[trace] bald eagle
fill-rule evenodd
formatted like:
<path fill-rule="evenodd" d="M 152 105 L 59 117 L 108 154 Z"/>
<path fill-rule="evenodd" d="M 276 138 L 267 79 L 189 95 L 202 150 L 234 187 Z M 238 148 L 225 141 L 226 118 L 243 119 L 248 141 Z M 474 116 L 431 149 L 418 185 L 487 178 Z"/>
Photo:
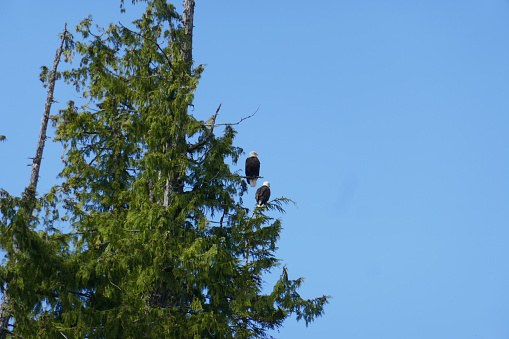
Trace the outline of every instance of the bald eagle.
<path fill-rule="evenodd" d="M 257 179 L 259 175 L 260 167 L 260 162 L 258 158 L 257 157 L 258 153 L 254 151 L 252 151 L 251 153 L 250 151 L 250 155 L 246 160 L 245 168 L 246 178 L 247 182 L 253 187 L 256 187 Z"/>
<path fill-rule="evenodd" d="M 257 202 L 257 206 L 261 207 L 262 206 L 269 200 L 270 196 L 270 182 L 267 181 L 262 184 L 264 185 L 257 189 L 255 196 L 256 202 Z"/>

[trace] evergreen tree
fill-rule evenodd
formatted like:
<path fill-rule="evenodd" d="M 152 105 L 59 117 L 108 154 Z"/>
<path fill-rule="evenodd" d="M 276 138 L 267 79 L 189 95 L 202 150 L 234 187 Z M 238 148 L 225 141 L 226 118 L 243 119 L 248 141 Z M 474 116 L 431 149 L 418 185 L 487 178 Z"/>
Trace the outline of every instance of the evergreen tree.
<path fill-rule="evenodd" d="M 79 65 L 59 74 L 79 92 L 84 102 L 68 102 L 67 108 L 52 117 L 56 130 L 56 139 L 64 145 L 62 183 L 40 198 L 36 197 L 30 189 L 19 199 L 1 191 L 0 208 L 2 214 L 0 243 L 7 252 L 8 260 L 0 272 L 1 282 L 8 283 L 10 300 L 9 311 L 15 320 L 12 333 L 23 337 L 114 338 L 166 338 L 266 337 L 269 329 L 277 329 L 292 313 L 307 324 L 322 314 L 328 297 L 305 300 L 296 292 L 303 279 L 290 280 L 285 269 L 270 293 L 262 291 L 262 275 L 272 271 L 280 261 L 275 257 L 276 245 L 281 229 L 281 220 L 270 217 L 267 212 L 284 212 L 283 207 L 289 200 L 282 197 L 252 211 L 244 207 L 242 199 L 247 189 L 242 177 L 232 171 L 228 162 L 236 164 L 243 152 L 232 144 L 236 133 L 228 123 L 217 136 L 216 119 L 220 108 L 205 122 L 188 113 L 202 68 L 192 66 L 192 32 L 194 1 L 185 0 L 183 17 L 165 0 L 132 1 L 146 3 L 145 13 L 130 26 L 111 24 L 106 29 L 94 28 L 91 17 L 83 20 L 77 28 L 76 36 L 65 35 L 64 55 Z M 67 223 L 73 232 L 64 233 L 61 225 Z"/>

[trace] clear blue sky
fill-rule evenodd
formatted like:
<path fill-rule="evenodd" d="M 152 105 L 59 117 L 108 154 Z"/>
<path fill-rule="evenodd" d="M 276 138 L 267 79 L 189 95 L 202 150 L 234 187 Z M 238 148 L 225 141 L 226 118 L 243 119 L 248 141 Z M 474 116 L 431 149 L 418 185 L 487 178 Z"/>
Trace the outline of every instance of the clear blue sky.
<path fill-rule="evenodd" d="M 426 1 L 376 0 L 338 1 L 223 1 L 196 0 L 194 62 L 207 65 L 197 93 L 195 115 L 206 120 L 222 102 L 220 122 L 235 122 L 261 108 L 255 116 L 238 126 L 237 146 L 259 152 L 264 180 L 270 180 L 273 197 L 285 196 L 297 201 L 298 207 L 288 207 L 278 253 L 293 277 L 307 277 L 300 294 L 308 298 L 325 294 L 334 296 L 324 316 L 308 327 L 289 319 L 276 338 L 420 339 L 507 339 L 509 335 L 509 0 Z M 40 65 L 51 65 L 65 20 L 72 27 L 90 12 L 101 26 L 113 21 L 129 22 L 129 15 L 120 15 L 118 1 L 29 1 L 20 4 L 14 1 L 3 2 L 0 14 L 1 49 L 0 58 L 0 132 L 9 139 L 0 145 L 0 186 L 17 195 L 29 181 L 28 157 L 33 157 L 46 95 L 38 78 Z M 42 166 L 41 192 L 53 184 L 60 165 L 61 146 L 49 143 Z M 56 86 L 54 112 L 74 95 L 60 83 Z"/>

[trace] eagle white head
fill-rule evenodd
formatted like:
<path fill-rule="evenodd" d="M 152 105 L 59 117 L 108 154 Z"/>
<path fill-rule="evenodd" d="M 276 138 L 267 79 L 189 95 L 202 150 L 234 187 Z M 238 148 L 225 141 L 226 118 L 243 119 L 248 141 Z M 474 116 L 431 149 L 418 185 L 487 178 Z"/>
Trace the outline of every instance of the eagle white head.
<path fill-rule="evenodd" d="M 263 183 L 263 187 L 264 186 L 270 187 L 270 182 L 266 181 Z"/>
<path fill-rule="evenodd" d="M 252 150 L 249 154 L 250 157 L 255 157 L 259 154 L 257 152 L 253 151 Z"/>

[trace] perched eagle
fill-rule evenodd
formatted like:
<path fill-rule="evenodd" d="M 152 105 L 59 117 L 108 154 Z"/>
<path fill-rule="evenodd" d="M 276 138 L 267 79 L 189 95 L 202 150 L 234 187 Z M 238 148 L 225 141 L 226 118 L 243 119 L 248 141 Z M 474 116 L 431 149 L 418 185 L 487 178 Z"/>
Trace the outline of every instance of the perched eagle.
<path fill-rule="evenodd" d="M 262 206 L 269 200 L 270 196 L 270 182 L 267 181 L 262 184 L 264 185 L 257 189 L 255 196 L 256 202 L 257 202 L 257 206 Z"/>
<path fill-rule="evenodd" d="M 253 187 L 256 187 L 257 179 L 259 175 L 260 169 L 260 162 L 258 158 L 257 157 L 258 153 L 254 151 L 252 151 L 251 153 L 250 151 L 250 156 L 246 159 L 245 170 L 246 178 L 247 182 Z"/>

